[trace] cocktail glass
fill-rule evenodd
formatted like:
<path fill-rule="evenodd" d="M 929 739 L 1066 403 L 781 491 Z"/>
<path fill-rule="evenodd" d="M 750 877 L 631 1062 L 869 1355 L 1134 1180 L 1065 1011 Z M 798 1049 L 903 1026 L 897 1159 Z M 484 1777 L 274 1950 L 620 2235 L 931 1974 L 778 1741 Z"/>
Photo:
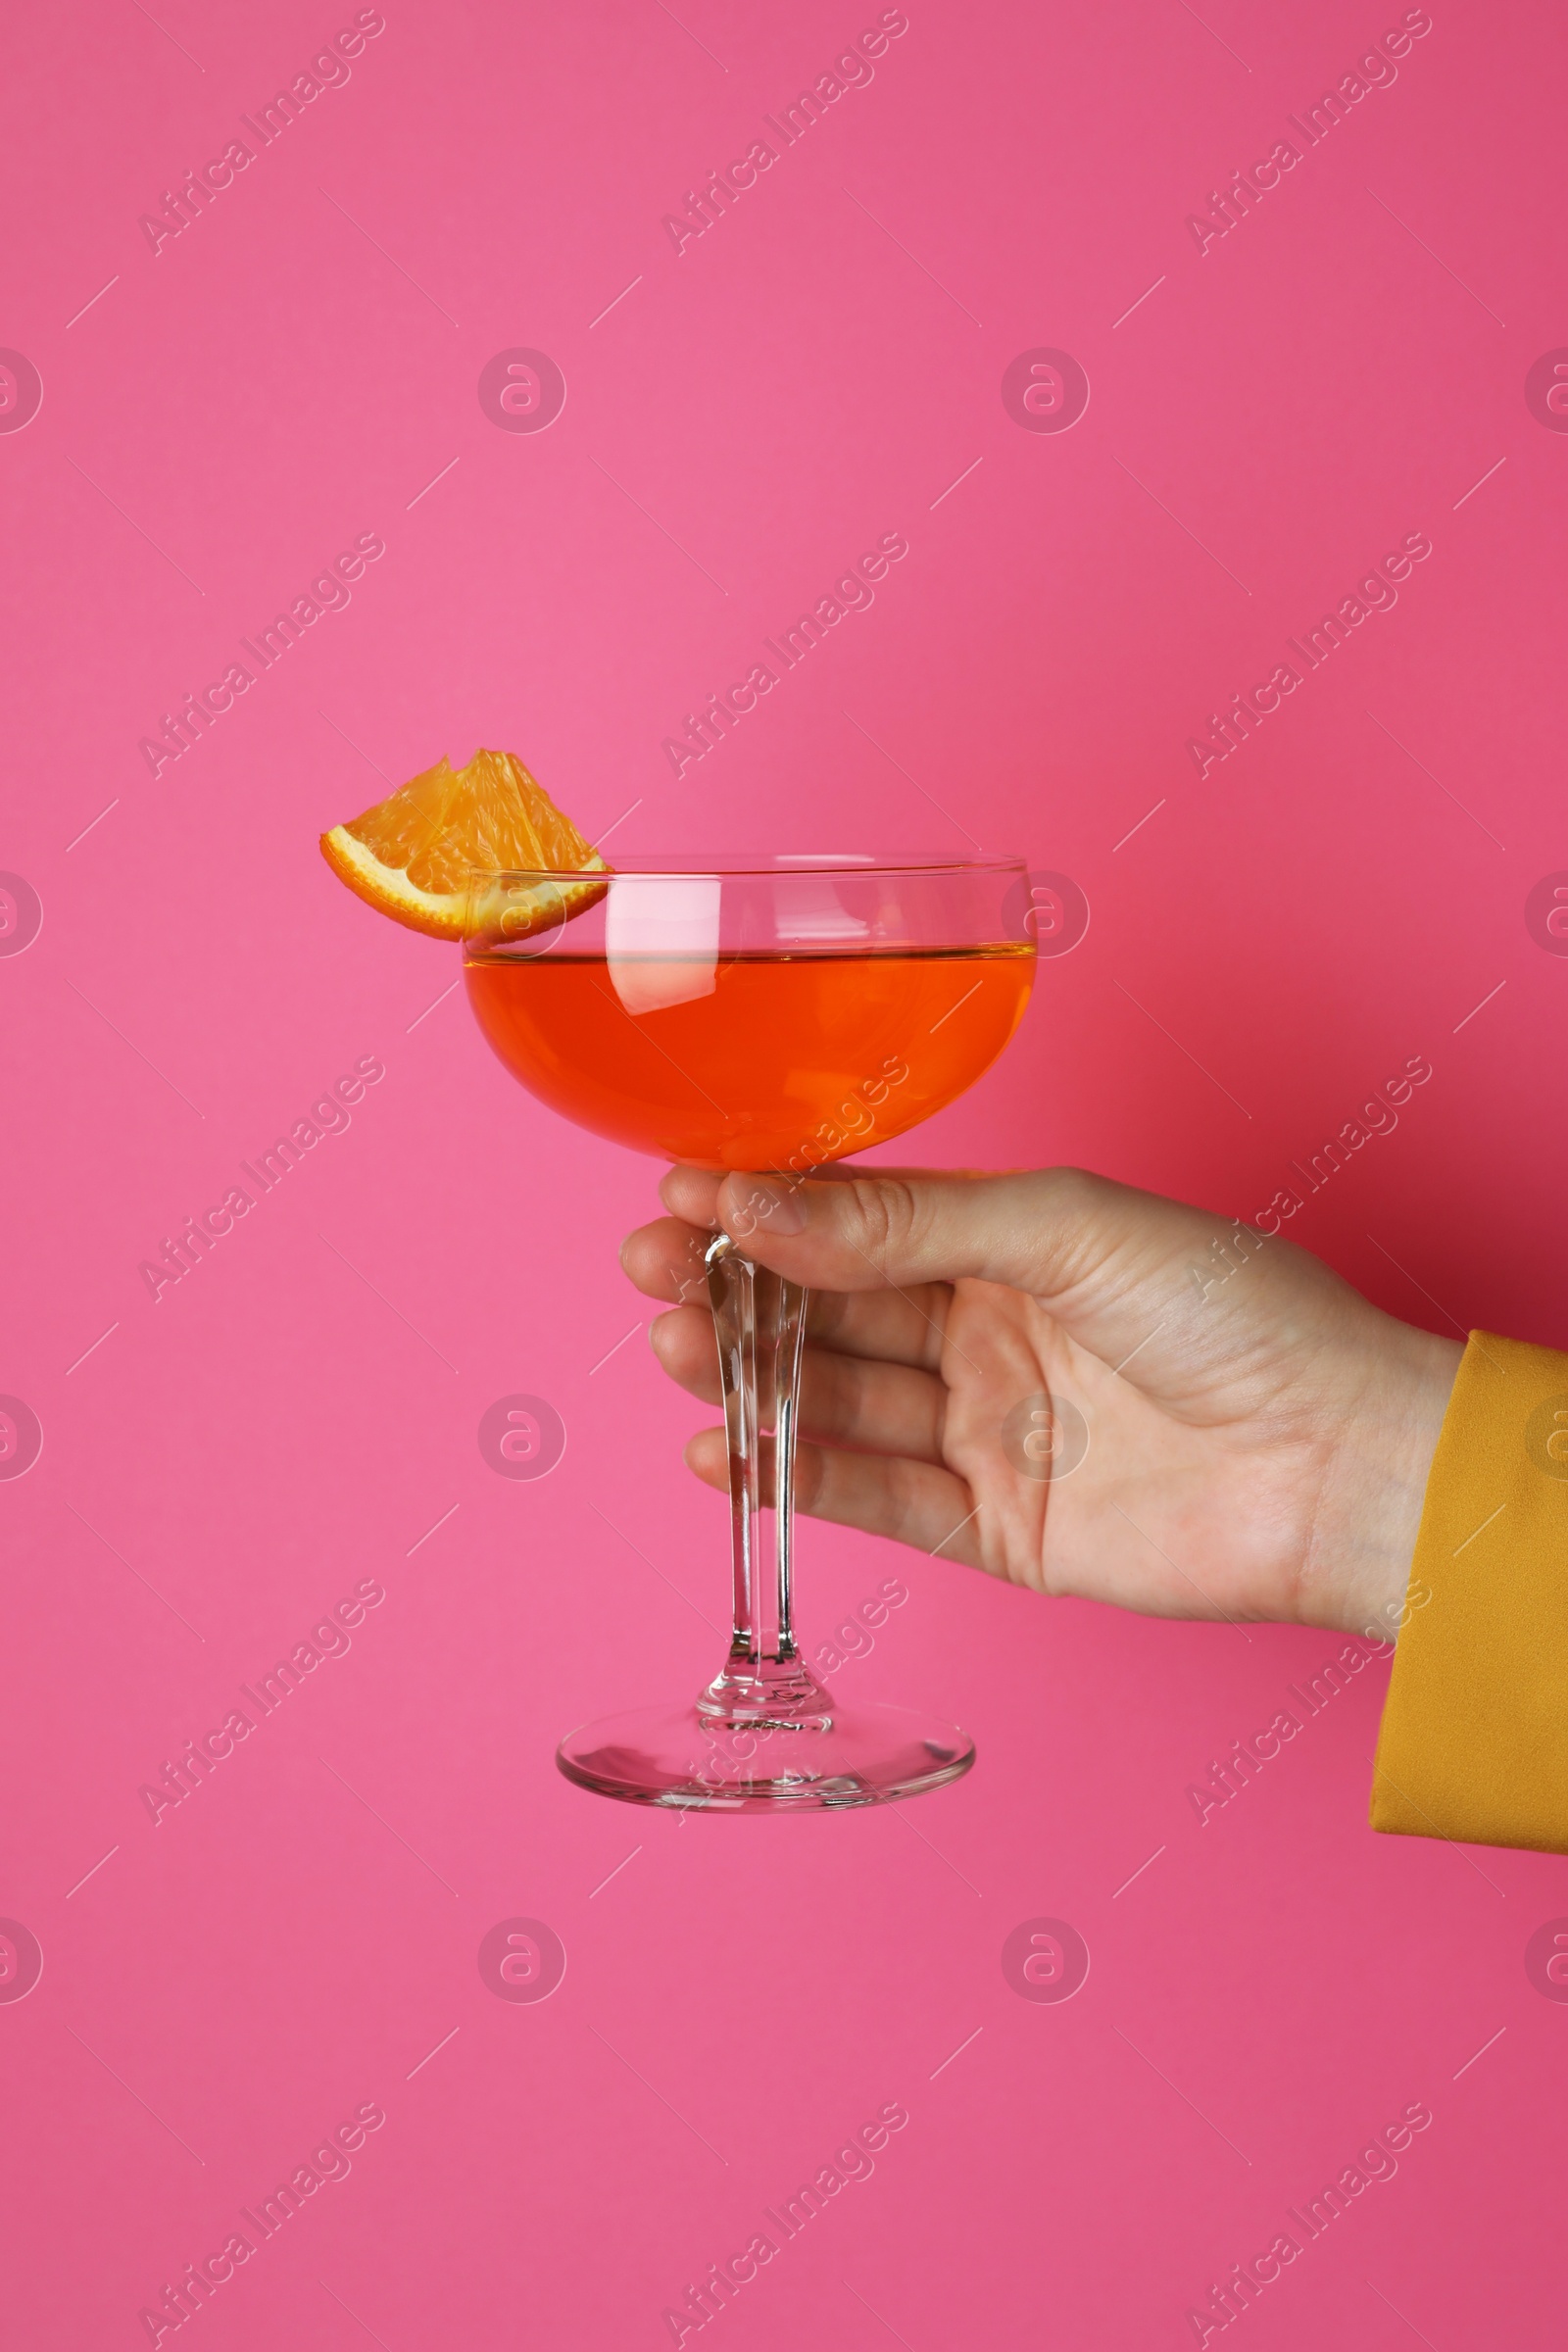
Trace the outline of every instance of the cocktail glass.
<path fill-rule="evenodd" d="M 1026 872 L 1018 859 L 885 864 L 866 858 L 779 858 L 748 861 L 642 861 L 606 872 L 504 871 L 473 876 L 465 945 L 466 985 L 481 1029 L 507 1067 L 541 1101 L 596 1134 L 670 1160 L 797 1180 L 844 1155 L 887 1141 L 952 1102 L 997 1059 L 1022 1016 L 1034 975 L 1033 911 Z M 712 1306 L 729 1449 L 733 1605 L 730 1650 L 717 1675 L 694 1697 L 589 1723 L 563 1740 L 557 1761 L 574 1783 L 625 1801 L 742 1811 L 842 1807 L 906 1796 L 957 1778 L 974 1760 L 973 1742 L 956 1727 L 898 1707 L 842 1701 L 809 1670 L 794 1626 L 793 1485 L 807 1295 L 745 1254 L 761 1210 L 714 1238 L 693 1282 Z"/>

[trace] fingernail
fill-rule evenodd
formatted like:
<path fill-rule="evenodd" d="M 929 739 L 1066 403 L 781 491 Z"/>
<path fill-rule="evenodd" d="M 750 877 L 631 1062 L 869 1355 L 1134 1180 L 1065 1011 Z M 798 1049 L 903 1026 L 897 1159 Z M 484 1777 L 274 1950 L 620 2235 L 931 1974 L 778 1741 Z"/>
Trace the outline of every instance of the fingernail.
<path fill-rule="evenodd" d="M 795 1236 L 806 1230 L 808 1215 L 800 1189 L 759 1177 L 733 1176 L 727 1180 L 725 1190 L 735 1206 L 726 1212 L 725 1229 L 735 1241 L 744 1242 L 760 1229 L 779 1236 Z"/>

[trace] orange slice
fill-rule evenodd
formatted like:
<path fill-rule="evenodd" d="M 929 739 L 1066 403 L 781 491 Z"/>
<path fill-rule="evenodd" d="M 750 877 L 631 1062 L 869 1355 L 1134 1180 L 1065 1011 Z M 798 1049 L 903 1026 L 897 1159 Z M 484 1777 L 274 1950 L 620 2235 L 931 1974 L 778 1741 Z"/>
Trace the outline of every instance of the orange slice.
<path fill-rule="evenodd" d="M 438 938 L 464 937 L 472 873 L 523 869 L 559 871 L 611 870 L 514 755 L 480 749 L 462 769 L 454 770 L 445 758 L 377 805 L 320 837 L 321 852 L 341 880 L 367 903 L 408 926 Z M 579 882 L 506 893 L 505 935 L 514 940 L 580 911 L 605 894 L 606 883 Z"/>

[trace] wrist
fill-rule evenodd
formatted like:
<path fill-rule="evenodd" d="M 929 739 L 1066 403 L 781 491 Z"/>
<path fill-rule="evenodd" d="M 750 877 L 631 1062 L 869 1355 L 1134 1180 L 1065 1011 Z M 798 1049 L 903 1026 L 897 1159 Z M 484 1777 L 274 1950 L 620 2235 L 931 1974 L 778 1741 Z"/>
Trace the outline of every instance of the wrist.
<path fill-rule="evenodd" d="M 1402 1622 L 1430 1470 L 1463 1349 L 1461 1345 L 1381 1316 L 1383 1345 L 1370 1351 L 1364 1382 L 1346 1411 L 1324 1486 L 1323 1508 L 1312 1545 L 1317 1572 L 1302 1582 L 1317 1602 L 1309 1620 L 1369 1640 L 1394 1642 Z"/>

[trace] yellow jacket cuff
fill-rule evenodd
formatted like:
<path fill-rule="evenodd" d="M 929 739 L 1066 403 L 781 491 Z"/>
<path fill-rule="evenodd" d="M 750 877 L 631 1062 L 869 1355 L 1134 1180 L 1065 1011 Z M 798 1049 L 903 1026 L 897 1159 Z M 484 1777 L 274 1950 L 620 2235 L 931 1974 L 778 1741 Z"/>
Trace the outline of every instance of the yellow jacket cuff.
<path fill-rule="evenodd" d="M 1370 1822 L 1381 1831 L 1568 1853 L 1568 1354 L 1476 1331 L 1461 1361 L 1432 1465 L 1374 1768 Z"/>

